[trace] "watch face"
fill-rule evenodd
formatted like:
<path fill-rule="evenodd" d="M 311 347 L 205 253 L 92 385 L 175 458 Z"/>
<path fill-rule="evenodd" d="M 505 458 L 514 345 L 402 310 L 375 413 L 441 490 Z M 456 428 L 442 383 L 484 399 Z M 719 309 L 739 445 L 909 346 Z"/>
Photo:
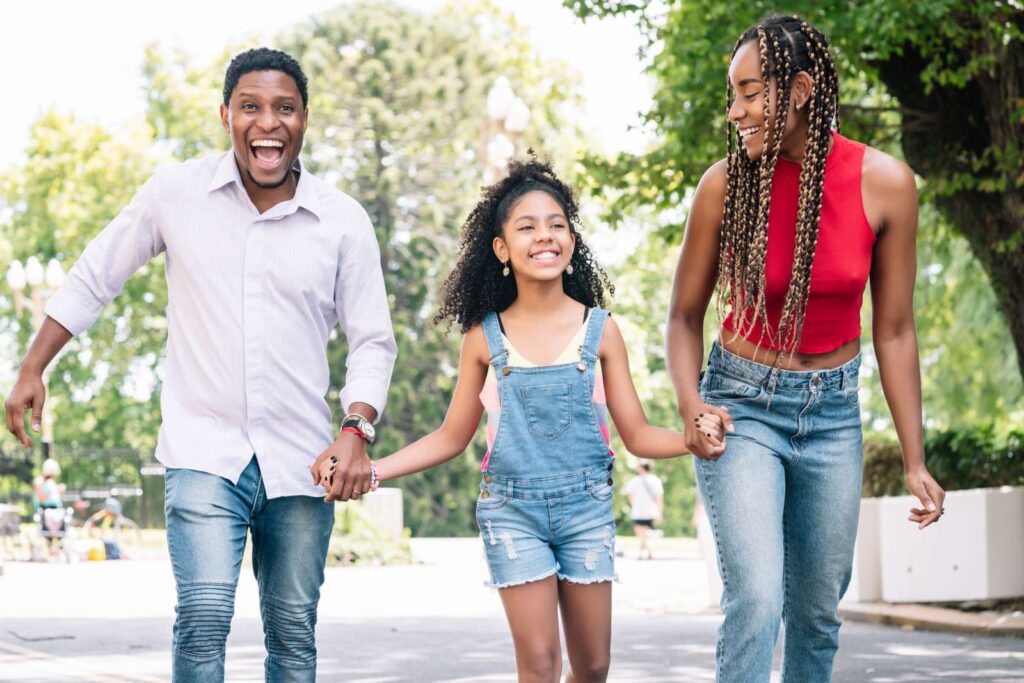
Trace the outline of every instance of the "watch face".
<path fill-rule="evenodd" d="M 361 426 L 363 433 L 372 441 L 375 437 L 375 429 L 373 425 L 368 421 L 364 421 Z"/>

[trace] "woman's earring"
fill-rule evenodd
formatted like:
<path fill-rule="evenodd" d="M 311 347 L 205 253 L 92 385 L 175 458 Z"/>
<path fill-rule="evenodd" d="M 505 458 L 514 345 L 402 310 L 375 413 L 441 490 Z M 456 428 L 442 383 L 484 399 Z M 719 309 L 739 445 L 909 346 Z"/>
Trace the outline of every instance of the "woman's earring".
<path fill-rule="evenodd" d="M 571 276 L 572 275 L 574 271 L 573 267 L 570 263 L 566 268 L 565 270 L 566 274 Z"/>
<path fill-rule="evenodd" d="M 796 105 L 796 110 L 800 110 L 802 106 L 802 103 L 798 102 Z"/>
<path fill-rule="evenodd" d="M 504 267 L 502 271 L 502 275 L 507 278 L 510 274 L 510 269 L 508 265 L 508 262 L 503 262 Z"/>

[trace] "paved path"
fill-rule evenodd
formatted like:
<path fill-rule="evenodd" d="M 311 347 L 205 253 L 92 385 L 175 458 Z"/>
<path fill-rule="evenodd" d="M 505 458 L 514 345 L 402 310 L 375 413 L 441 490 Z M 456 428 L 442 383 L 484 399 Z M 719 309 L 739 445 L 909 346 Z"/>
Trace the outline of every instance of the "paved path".
<path fill-rule="evenodd" d="M 419 565 L 397 567 L 328 569 L 318 631 L 321 679 L 381 683 L 395 681 L 515 681 L 511 642 L 497 597 L 482 585 L 484 570 L 477 539 L 414 540 Z M 0 681 L 166 681 L 169 676 L 169 652 L 174 593 L 168 562 L 159 560 L 79 564 L 69 566 L 9 563 L 0 582 Z M 707 605 L 704 563 L 687 549 L 662 559 L 644 562 L 619 558 L 620 584 L 616 585 L 612 681 L 713 681 L 715 630 L 721 617 Z M 984 681 L 1024 683 L 1024 640 L 922 632 L 852 622 L 844 626 L 834 682 Z M 261 682 L 263 652 L 255 585 L 248 570 L 242 573 L 228 653 L 228 680 Z"/>

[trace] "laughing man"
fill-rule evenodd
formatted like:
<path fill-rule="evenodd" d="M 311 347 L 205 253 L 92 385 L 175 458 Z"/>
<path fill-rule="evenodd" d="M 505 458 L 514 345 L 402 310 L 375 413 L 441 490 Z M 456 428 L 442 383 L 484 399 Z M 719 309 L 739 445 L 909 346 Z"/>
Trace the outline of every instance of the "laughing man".
<path fill-rule="evenodd" d="M 384 405 L 396 352 L 375 234 L 368 216 L 355 200 L 308 173 L 298 161 L 308 120 L 307 80 L 296 60 L 283 52 L 262 48 L 239 54 L 227 68 L 220 116 L 233 148 L 224 154 L 161 167 L 129 204 L 88 246 L 58 293 L 48 302 L 45 319 L 24 361 L 6 404 L 7 428 L 29 447 L 23 416 L 30 409 L 32 428 L 38 432 L 45 395 L 41 373 L 71 337 L 88 329 L 135 271 L 162 251 L 166 253 L 168 339 L 157 457 L 166 467 L 167 535 L 178 597 L 173 640 L 174 681 L 223 681 L 225 648 L 247 531 L 253 536 L 252 567 L 258 583 L 268 657 L 265 664 L 267 681 L 314 681 L 316 668 L 314 633 L 318 600 L 333 519 L 333 501 L 358 498 L 370 488 L 371 466 L 365 449 Z M 334 324 L 340 324 L 348 339 L 346 384 L 340 395 L 347 428 L 335 440 L 326 395 L 330 379 L 325 349 Z M 338 463 L 328 497 L 313 483 L 309 469 L 330 457 Z"/>

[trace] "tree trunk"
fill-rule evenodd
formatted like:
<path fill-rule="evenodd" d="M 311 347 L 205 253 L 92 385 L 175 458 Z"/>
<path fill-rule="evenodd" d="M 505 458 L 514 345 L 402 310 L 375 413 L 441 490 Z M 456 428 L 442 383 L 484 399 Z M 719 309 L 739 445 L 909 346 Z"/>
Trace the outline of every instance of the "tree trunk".
<path fill-rule="evenodd" d="M 996 65 L 961 88 L 936 85 L 927 93 L 921 77 L 927 62 L 908 44 L 900 55 L 874 65 L 891 94 L 899 100 L 902 112 L 902 142 L 905 158 L 916 173 L 937 185 L 936 205 L 958 233 L 964 236 L 987 275 L 1015 345 L 1019 371 L 1024 379 L 1024 172 L 1021 167 L 1024 144 L 1024 124 L 1017 113 L 1024 90 L 1024 44 L 1016 40 L 1005 46 L 977 46 L 999 54 Z"/>

